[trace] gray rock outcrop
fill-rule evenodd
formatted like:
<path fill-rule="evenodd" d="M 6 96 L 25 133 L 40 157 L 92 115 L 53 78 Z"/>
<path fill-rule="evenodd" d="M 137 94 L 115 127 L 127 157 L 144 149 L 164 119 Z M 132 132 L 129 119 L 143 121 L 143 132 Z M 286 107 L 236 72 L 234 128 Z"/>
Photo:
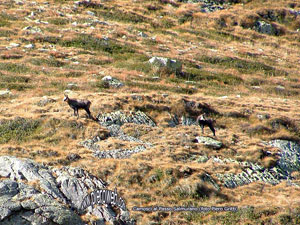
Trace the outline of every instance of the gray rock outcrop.
<path fill-rule="evenodd" d="M 197 136 L 196 139 L 197 142 L 203 144 L 209 148 L 215 149 L 218 150 L 222 148 L 223 147 L 223 143 L 219 141 L 209 137 L 199 136 Z"/>
<path fill-rule="evenodd" d="M 105 76 L 100 80 L 103 80 L 101 81 L 105 83 L 110 87 L 119 88 L 125 85 L 119 80 L 113 77 L 109 76 Z"/>
<path fill-rule="evenodd" d="M 276 139 L 269 142 L 270 146 L 276 147 L 280 149 L 280 160 L 278 161 L 278 165 L 281 169 L 290 173 L 296 171 L 300 171 L 300 145 L 297 143 L 292 141 Z"/>
<path fill-rule="evenodd" d="M 144 142 L 139 139 L 132 136 L 126 134 L 122 131 L 121 126 L 126 123 L 134 123 L 140 125 L 144 124 L 152 127 L 156 126 L 155 122 L 149 117 L 144 113 L 140 111 L 133 112 L 115 111 L 117 112 L 99 114 L 97 117 L 99 121 L 99 124 L 105 127 L 109 130 L 109 137 L 113 137 L 123 141 L 134 142 L 140 144 L 132 149 L 120 148 L 122 149 L 105 150 L 101 150 L 101 138 L 97 137 L 80 142 L 81 145 L 93 151 L 95 157 L 100 158 L 129 158 L 131 155 L 145 151 L 148 148 L 152 146 L 152 144 L 148 142 Z"/>
<path fill-rule="evenodd" d="M 180 73 L 182 70 L 182 63 L 178 60 L 171 59 L 163 57 L 152 57 L 149 61 L 150 64 L 158 68 L 165 68 L 169 71 L 171 72 Z"/>
<path fill-rule="evenodd" d="M 106 183 L 100 179 L 79 168 L 65 167 L 60 169 L 47 167 L 28 159 L 21 159 L 10 156 L 2 156 L 0 159 L 0 174 L 1 178 L 0 185 L 0 224 L 48 224 L 75 225 L 85 224 L 92 221 L 98 224 L 105 224 L 105 221 L 115 224 L 134 224 L 134 221 L 129 218 L 129 212 L 120 208 L 120 213 L 115 212 L 111 205 L 96 205 L 87 209 L 87 215 L 92 215 L 97 217 L 97 221 L 91 217 L 85 221 L 79 216 L 86 213 L 81 208 L 81 203 L 85 196 L 92 191 L 106 188 Z"/>

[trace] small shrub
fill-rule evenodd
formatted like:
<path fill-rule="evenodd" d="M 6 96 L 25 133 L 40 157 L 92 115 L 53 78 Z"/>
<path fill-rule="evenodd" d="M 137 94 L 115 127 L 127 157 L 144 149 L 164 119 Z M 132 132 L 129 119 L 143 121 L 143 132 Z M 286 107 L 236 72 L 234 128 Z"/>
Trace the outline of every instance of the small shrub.
<path fill-rule="evenodd" d="M 12 140 L 19 142 L 24 141 L 34 134 L 40 126 L 40 122 L 36 120 L 21 118 L 19 117 L 13 120 L 5 120 L 0 122 L 0 142 L 1 144 L 6 143 Z"/>
<path fill-rule="evenodd" d="M 128 53 L 133 53 L 135 52 L 133 48 L 128 45 L 122 45 L 117 43 L 117 41 L 111 40 L 106 40 L 94 37 L 90 35 L 80 35 L 73 39 L 69 40 L 64 40 L 60 41 L 60 44 L 65 47 L 76 47 L 86 49 L 84 50 L 103 51 L 112 54 L 121 53 L 119 54 Z"/>
<path fill-rule="evenodd" d="M 69 23 L 69 20 L 64 18 L 56 17 L 58 18 L 52 18 L 47 21 L 50 23 L 56 25 L 65 25 Z"/>
<path fill-rule="evenodd" d="M 3 70 L 15 73 L 25 73 L 30 71 L 30 69 L 26 66 L 22 64 L 6 63 L 0 63 L 0 70 Z"/>
<path fill-rule="evenodd" d="M 50 67 L 61 67 L 65 65 L 65 62 L 63 62 L 59 60 L 52 58 L 46 58 L 48 59 L 42 58 L 33 58 L 35 59 L 31 59 L 30 62 L 34 65 L 40 66 L 42 65 L 46 65 Z"/>

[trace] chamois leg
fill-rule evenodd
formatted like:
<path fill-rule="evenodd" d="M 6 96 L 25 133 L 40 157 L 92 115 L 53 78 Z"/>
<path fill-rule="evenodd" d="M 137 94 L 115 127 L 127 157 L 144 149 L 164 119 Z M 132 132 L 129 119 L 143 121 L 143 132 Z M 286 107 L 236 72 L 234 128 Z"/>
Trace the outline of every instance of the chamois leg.
<path fill-rule="evenodd" d="M 204 125 L 202 124 L 200 125 L 202 130 L 202 134 L 204 134 Z"/>
<path fill-rule="evenodd" d="M 91 113 L 89 109 L 90 108 L 86 108 L 85 110 L 87 113 L 90 119 L 91 117 L 92 119 Z"/>
<path fill-rule="evenodd" d="M 217 136 L 215 134 L 215 130 L 212 123 L 209 123 L 208 125 L 210 129 L 213 133 L 214 136 Z"/>
<path fill-rule="evenodd" d="M 77 109 L 73 108 L 74 112 L 74 116 L 76 116 L 76 110 Z"/>

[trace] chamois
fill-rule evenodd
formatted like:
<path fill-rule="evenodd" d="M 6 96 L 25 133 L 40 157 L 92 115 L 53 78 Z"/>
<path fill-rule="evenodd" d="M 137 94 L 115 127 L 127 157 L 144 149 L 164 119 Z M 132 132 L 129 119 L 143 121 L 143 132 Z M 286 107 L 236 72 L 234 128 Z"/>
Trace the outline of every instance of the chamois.
<path fill-rule="evenodd" d="M 77 118 L 78 120 L 79 116 L 78 110 L 80 109 L 84 109 L 87 113 L 89 117 L 90 118 L 96 121 L 98 120 L 96 119 L 92 116 L 89 107 L 90 109 L 91 102 L 89 100 L 85 99 L 84 100 L 70 99 L 65 93 L 64 101 L 66 101 L 70 107 L 74 110 L 74 115 L 75 117 L 77 113 Z"/>
<path fill-rule="evenodd" d="M 202 114 L 198 116 L 196 122 L 196 124 L 200 125 L 200 126 L 202 130 L 202 135 L 204 132 L 204 126 L 208 126 L 212 132 L 214 136 L 216 136 L 215 134 L 215 130 L 213 124 L 215 121 L 211 119 L 207 119 L 205 114 Z"/>

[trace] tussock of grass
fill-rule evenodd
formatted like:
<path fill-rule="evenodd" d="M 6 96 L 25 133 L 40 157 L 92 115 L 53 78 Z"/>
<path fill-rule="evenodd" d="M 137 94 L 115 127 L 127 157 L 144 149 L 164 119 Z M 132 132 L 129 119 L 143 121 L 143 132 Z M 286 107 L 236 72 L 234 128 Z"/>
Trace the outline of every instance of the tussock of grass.
<path fill-rule="evenodd" d="M 42 65 L 46 65 L 50 67 L 61 67 L 65 65 L 66 63 L 56 59 L 52 58 L 34 58 L 30 60 L 30 64 L 31 63 L 34 65 L 40 66 Z"/>
<path fill-rule="evenodd" d="M 0 63 L 0 70 L 7 71 L 15 73 L 26 73 L 30 71 L 30 69 L 26 66 L 23 64 L 7 63 Z"/>
<path fill-rule="evenodd" d="M 13 120 L 5 120 L 0 122 L 0 142 L 1 144 L 6 143 L 10 141 L 14 141 L 21 142 L 27 140 L 37 131 L 40 126 L 40 121 L 29 119 L 21 118 L 19 117 Z"/>
<path fill-rule="evenodd" d="M 114 40 L 106 40 L 94 37 L 90 35 L 80 35 L 73 39 L 69 40 L 62 40 L 59 42 L 62 46 L 67 47 L 73 47 L 82 48 L 86 50 L 101 51 L 111 54 L 122 53 L 120 54 L 127 53 L 134 53 L 135 51 L 133 48 L 128 45 L 122 45 L 118 43 Z"/>
<path fill-rule="evenodd" d="M 211 64 L 223 66 L 226 68 L 236 68 L 239 72 L 246 73 L 251 73 L 255 72 L 260 71 L 264 72 L 265 75 L 272 76 L 278 76 L 287 75 L 287 72 L 280 70 L 278 70 L 271 66 L 269 66 L 260 62 L 254 62 L 241 59 L 237 58 L 227 57 L 222 57 L 224 58 L 219 57 L 201 56 L 199 59 L 200 61 L 205 62 Z"/>

